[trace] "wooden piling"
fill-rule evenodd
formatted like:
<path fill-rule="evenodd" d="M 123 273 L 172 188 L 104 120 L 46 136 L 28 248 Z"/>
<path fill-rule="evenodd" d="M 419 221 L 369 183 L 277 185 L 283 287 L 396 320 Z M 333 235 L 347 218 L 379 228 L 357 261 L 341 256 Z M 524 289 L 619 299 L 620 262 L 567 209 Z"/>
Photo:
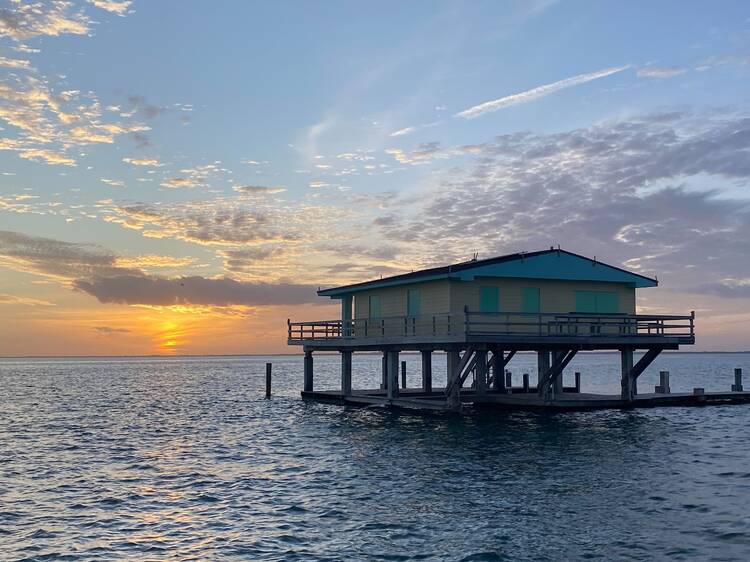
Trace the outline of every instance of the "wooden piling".
<path fill-rule="evenodd" d="M 313 353 L 309 350 L 305 350 L 304 355 L 304 392 L 312 392 L 314 389 L 313 362 Z"/>
<path fill-rule="evenodd" d="M 405 389 L 407 388 L 406 375 L 406 361 L 401 361 L 401 388 Z"/>
<path fill-rule="evenodd" d="M 432 354 L 431 350 L 424 350 L 421 352 L 422 374 L 422 390 L 425 392 L 432 392 Z"/>
<path fill-rule="evenodd" d="M 529 392 L 529 375 L 528 373 L 524 373 L 522 377 L 523 390 L 524 394 Z"/>
<path fill-rule="evenodd" d="M 580 372 L 576 372 L 574 373 L 575 387 L 575 392 L 580 394 L 581 390 L 581 374 Z"/>
<path fill-rule="evenodd" d="M 734 368 L 734 383 L 730 389 L 734 392 L 743 392 L 742 377 L 742 368 Z"/>
<path fill-rule="evenodd" d="M 268 362 L 266 364 L 265 388 L 265 394 L 266 398 L 271 398 L 272 370 L 272 363 Z"/>
<path fill-rule="evenodd" d="M 655 387 L 655 393 L 662 394 L 668 394 L 672 391 L 670 390 L 669 375 L 669 371 L 659 371 L 660 380 L 660 384 Z"/>
<path fill-rule="evenodd" d="M 507 370 L 505 372 L 505 382 L 506 392 L 511 393 L 512 393 L 512 375 L 511 371 Z"/>

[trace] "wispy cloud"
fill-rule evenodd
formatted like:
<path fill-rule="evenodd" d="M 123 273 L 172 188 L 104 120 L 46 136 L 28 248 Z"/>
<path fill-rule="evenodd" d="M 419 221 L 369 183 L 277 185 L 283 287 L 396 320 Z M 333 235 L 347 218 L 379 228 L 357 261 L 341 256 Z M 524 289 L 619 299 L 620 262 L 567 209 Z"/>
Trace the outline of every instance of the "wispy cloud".
<path fill-rule="evenodd" d="M 496 111 L 503 108 L 529 102 L 564 89 L 609 76 L 630 68 L 630 64 L 617 67 L 613 67 L 590 73 L 582 74 L 513 94 L 479 104 L 457 113 L 453 116 L 467 119 L 475 118 L 486 113 Z"/>
<path fill-rule="evenodd" d="M 660 78 L 670 78 L 684 74 L 688 69 L 681 67 L 667 67 L 648 66 L 637 69 L 637 77 Z"/>
<path fill-rule="evenodd" d="M 281 193 L 286 191 L 286 188 L 280 186 L 272 187 L 252 185 L 234 185 L 233 190 L 239 193 L 262 195 L 268 195 Z"/>
<path fill-rule="evenodd" d="M 124 162 L 135 166 L 150 167 L 158 167 L 162 166 L 159 160 L 155 158 L 134 158 L 126 157 L 121 160 Z"/>
<path fill-rule="evenodd" d="M 89 3 L 99 8 L 116 14 L 122 16 L 127 12 L 132 3 L 132 0 L 88 0 Z"/>
<path fill-rule="evenodd" d="M 389 135 L 390 137 L 394 137 L 403 136 L 411 133 L 415 131 L 416 131 L 417 128 L 413 126 L 408 126 L 410 127 L 403 128 L 394 132 Z"/>

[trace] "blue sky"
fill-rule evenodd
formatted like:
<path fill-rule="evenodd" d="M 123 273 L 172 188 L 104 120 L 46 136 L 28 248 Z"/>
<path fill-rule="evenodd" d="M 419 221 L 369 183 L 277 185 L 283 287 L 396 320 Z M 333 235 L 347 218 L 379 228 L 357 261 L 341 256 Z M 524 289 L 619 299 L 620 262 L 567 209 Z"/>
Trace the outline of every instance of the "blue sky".
<path fill-rule="evenodd" d="M 153 342 L 133 327 L 134 315 L 152 315 L 145 322 L 189 323 L 220 315 L 230 332 L 260 330 L 261 320 L 286 314 L 284 307 L 305 305 L 310 287 L 347 282 L 467 257 L 542 248 L 554 243 L 660 277 L 663 286 L 638 302 L 642 310 L 683 312 L 700 307 L 709 328 L 708 348 L 744 346 L 728 326 L 750 321 L 750 270 L 748 263 L 748 78 L 750 71 L 750 10 L 745 2 L 456 2 L 362 3 L 154 2 L 94 0 L 88 2 L 5 2 L 0 13 L 0 173 L 0 284 L 1 304 L 23 327 L 24 338 L 0 349 L 0 353 L 39 348 L 57 325 L 73 325 L 67 347 L 115 346 L 102 338 L 118 328 L 129 353 L 149 350 Z M 267 287 L 266 297 L 200 298 L 179 310 L 153 295 L 98 286 L 97 282 L 128 277 L 170 284 L 185 277 Z M 225 334 L 204 349 L 185 335 L 180 351 L 248 351 Z M 277 336 L 256 336 L 259 350 Z"/>

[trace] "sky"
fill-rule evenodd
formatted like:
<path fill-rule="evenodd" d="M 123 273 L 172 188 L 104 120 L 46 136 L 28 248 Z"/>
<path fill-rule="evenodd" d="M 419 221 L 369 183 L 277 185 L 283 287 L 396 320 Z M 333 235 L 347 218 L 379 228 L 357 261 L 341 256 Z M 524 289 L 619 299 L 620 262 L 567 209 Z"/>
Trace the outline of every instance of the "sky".
<path fill-rule="evenodd" d="M 299 351 L 285 346 L 286 321 L 337 318 L 336 302 L 316 297 L 316 289 L 465 260 L 555 246 L 659 278 L 659 287 L 638 291 L 639 313 L 696 313 L 697 350 L 750 350 L 750 6 L 745 2 L 605 2 L 537 0 L 493 2 L 222 2 L 111 0 L 27 2 L 0 1 L 0 355 L 242 354 Z"/>

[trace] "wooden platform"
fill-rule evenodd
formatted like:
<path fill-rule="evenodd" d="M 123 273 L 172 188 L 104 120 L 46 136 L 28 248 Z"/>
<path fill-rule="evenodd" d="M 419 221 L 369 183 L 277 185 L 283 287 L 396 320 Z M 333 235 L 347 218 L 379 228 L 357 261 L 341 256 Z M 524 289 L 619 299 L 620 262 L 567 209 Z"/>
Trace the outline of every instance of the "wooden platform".
<path fill-rule="evenodd" d="M 619 395 L 606 395 L 585 393 L 567 392 L 546 403 L 535 391 L 525 392 L 520 388 L 514 388 L 512 393 L 500 393 L 493 391 L 478 395 L 471 389 L 462 389 L 460 396 L 462 406 L 477 409 L 490 409 L 544 411 L 566 411 L 608 409 L 622 409 L 673 406 L 699 406 L 750 403 L 750 391 L 740 392 L 707 392 L 702 395 L 695 395 L 691 393 L 649 394 L 638 394 L 633 402 L 624 401 Z M 339 390 L 302 392 L 303 399 L 314 401 L 355 406 L 370 406 L 374 405 L 415 410 L 438 411 L 450 411 L 446 403 L 444 389 L 437 389 L 428 394 L 418 389 L 400 389 L 398 398 L 389 400 L 384 390 L 378 389 L 352 391 L 351 395 L 344 397 Z"/>

